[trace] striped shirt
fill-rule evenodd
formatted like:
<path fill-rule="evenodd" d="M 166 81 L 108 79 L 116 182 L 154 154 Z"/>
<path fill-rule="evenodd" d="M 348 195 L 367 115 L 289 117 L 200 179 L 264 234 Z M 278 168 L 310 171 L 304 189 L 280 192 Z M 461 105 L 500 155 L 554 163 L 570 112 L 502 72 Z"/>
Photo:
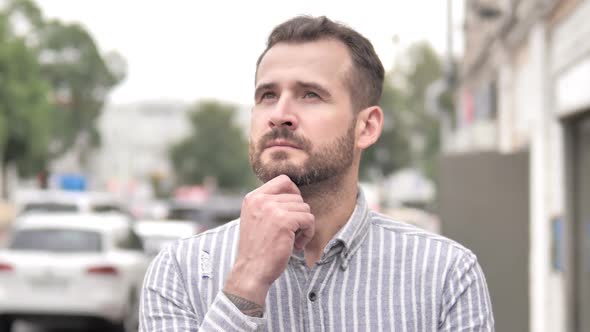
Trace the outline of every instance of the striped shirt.
<path fill-rule="evenodd" d="M 140 310 L 140 331 L 318 331 L 494 331 L 494 322 L 486 281 L 474 254 L 459 244 L 448 239 L 393 220 L 383 215 L 370 211 L 361 192 L 353 213 L 348 222 L 327 245 L 320 260 L 311 268 L 307 267 L 302 252 L 294 252 L 284 273 L 274 282 L 266 298 L 265 313 L 261 319 L 242 314 L 221 291 L 236 256 L 239 231 L 239 220 L 175 243 L 162 251 L 154 260 L 147 271 L 142 292 Z"/>

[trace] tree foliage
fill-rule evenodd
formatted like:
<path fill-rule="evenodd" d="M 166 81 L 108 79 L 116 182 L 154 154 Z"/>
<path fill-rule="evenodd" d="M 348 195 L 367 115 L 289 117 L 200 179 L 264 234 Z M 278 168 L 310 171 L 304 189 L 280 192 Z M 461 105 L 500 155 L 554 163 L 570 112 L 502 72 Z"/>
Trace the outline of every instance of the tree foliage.
<path fill-rule="evenodd" d="M 393 85 L 390 74 L 388 74 L 384 83 L 383 92 L 380 105 L 384 112 L 384 127 L 380 139 L 371 147 L 364 152 L 360 167 L 360 177 L 364 179 L 378 178 L 391 173 L 398 169 L 406 167 L 410 162 L 409 138 L 408 140 L 409 130 L 402 112 L 404 97 L 402 91 Z"/>
<path fill-rule="evenodd" d="M 92 145 L 97 145 L 99 141 L 98 133 L 94 125 L 97 118 L 104 104 L 108 91 L 118 83 L 123 77 L 123 73 L 116 73 L 110 68 L 106 58 L 100 54 L 93 39 L 85 29 L 77 24 L 64 24 L 58 21 L 50 21 L 45 24 L 40 34 L 39 57 L 44 78 L 48 81 L 52 89 L 53 114 L 52 119 L 53 136 L 52 143 L 52 155 L 59 155 L 64 152 L 74 144 L 81 133 L 90 136 Z"/>
<path fill-rule="evenodd" d="M 103 106 L 108 91 L 123 79 L 125 70 L 121 56 L 100 54 L 92 37 L 83 27 L 77 24 L 66 24 L 57 20 L 45 20 L 35 2 L 30 0 L 9 0 L 0 4 L 0 149 L 2 165 L 15 164 L 21 176 L 28 176 L 45 169 L 48 161 L 66 152 L 83 136 L 90 137 L 90 143 L 98 144 L 99 138 L 94 124 Z"/>
<path fill-rule="evenodd" d="M 439 125 L 437 117 L 426 109 L 426 91 L 431 84 L 442 76 L 442 64 L 439 57 L 427 42 L 412 44 L 402 55 L 397 65 L 387 73 L 380 105 L 385 113 L 385 124 L 381 138 L 375 145 L 365 152 L 361 166 L 361 176 L 366 179 L 377 175 L 386 176 L 404 167 L 415 167 L 422 170 L 426 175 L 432 178 L 436 175 L 435 161 L 440 149 L 439 134 Z"/>
<path fill-rule="evenodd" d="M 248 144 L 242 129 L 237 125 L 235 116 L 237 111 L 236 107 L 229 104 L 213 101 L 202 101 L 196 105 L 189 115 L 192 126 L 192 135 L 171 149 L 171 158 L 179 181 L 185 184 L 203 184 L 207 178 L 215 178 L 219 187 L 231 189 L 240 189 L 252 186 L 255 182 L 249 163 L 248 150 Z"/>
<path fill-rule="evenodd" d="M 48 151 L 48 145 L 50 133 L 48 126 L 50 105 L 47 100 L 49 86 L 42 77 L 40 67 L 36 59 L 36 53 L 27 47 L 24 39 L 13 34 L 8 23 L 8 16 L 0 13 L 0 148 L 2 165 L 13 161 L 23 175 L 31 174 L 45 164 Z"/>

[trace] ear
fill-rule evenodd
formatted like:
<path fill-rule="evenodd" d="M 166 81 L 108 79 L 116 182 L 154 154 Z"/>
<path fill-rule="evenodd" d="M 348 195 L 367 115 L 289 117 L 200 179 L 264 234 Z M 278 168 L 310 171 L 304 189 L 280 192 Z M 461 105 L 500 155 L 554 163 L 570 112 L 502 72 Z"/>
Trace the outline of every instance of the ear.
<path fill-rule="evenodd" d="M 362 150 L 363 150 L 369 147 L 377 141 L 381 134 L 383 125 L 383 112 L 379 106 L 372 106 L 362 110 L 358 113 L 357 118 L 356 134 L 357 136 L 356 146 Z"/>

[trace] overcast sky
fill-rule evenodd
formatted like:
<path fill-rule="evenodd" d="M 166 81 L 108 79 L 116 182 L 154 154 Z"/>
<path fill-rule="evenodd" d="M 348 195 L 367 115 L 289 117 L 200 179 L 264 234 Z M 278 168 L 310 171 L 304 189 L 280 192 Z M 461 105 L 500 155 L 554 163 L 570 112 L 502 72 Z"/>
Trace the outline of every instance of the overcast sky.
<path fill-rule="evenodd" d="M 386 69 L 391 68 L 397 51 L 418 40 L 428 40 L 439 52 L 444 53 L 446 49 L 446 0 L 391 0 L 387 1 L 365 0 L 350 1 L 342 0 L 301 0 L 285 2 L 276 0 L 229 1 L 165 0 L 132 1 L 128 0 L 38 0 L 46 17 L 81 23 L 91 32 L 102 53 L 115 50 L 128 61 L 128 77 L 110 94 L 110 101 L 115 104 L 166 99 L 192 102 L 202 98 L 215 98 L 250 106 L 253 98 L 253 78 L 256 58 L 264 48 L 267 35 L 274 26 L 291 17 L 300 14 L 325 15 L 334 20 L 343 22 L 359 31 L 372 41 Z M 455 53 L 462 51 L 461 30 L 463 15 L 463 0 L 453 0 Z M 397 35 L 400 43 L 396 46 L 392 38 Z"/>

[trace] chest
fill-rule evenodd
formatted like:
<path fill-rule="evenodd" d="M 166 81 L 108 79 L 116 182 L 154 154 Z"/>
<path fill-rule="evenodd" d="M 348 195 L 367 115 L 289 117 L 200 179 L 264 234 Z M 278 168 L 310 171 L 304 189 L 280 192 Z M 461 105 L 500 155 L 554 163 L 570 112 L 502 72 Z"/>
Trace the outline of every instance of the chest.
<path fill-rule="evenodd" d="M 412 256 L 393 255 L 359 250 L 350 259 L 345 269 L 341 257 L 336 257 L 331 261 L 309 268 L 301 261 L 291 260 L 285 272 L 277 279 L 268 293 L 266 303 L 267 331 L 371 331 L 394 330 L 417 331 L 436 330 L 440 313 L 443 278 L 436 273 L 435 266 L 412 258 Z M 223 287 L 223 282 L 203 279 L 199 281 L 199 296 L 201 301 L 210 305 L 216 295 Z M 218 278 L 222 280 L 226 277 L 225 273 Z"/>

